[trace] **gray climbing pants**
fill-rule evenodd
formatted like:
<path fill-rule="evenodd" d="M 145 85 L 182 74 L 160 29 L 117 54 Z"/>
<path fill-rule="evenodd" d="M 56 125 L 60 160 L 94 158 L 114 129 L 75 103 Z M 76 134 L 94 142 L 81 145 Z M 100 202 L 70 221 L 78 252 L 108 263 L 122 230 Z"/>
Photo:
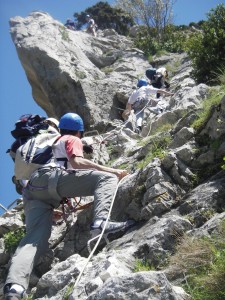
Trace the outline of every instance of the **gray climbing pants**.
<path fill-rule="evenodd" d="M 142 125 L 144 114 L 144 110 L 140 110 L 140 112 L 138 109 L 136 112 L 135 110 L 136 120 L 136 127 L 142 127 Z"/>
<path fill-rule="evenodd" d="M 24 206 L 26 225 L 26 235 L 21 241 L 12 259 L 6 282 L 6 283 L 15 283 L 21 285 L 26 289 L 28 288 L 30 275 L 35 264 L 41 255 L 47 251 L 48 247 L 48 240 L 51 234 L 53 209 L 58 207 L 62 198 L 65 197 L 94 196 L 94 220 L 98 218 L 106 218 L 111 204 L 118 181 L 117 176 L 109 173 L 92 170 L 74 170 L 68 171 L 60 169 L 46 169 L 37 170 L 32 176 L 27 187 L 24 192 Z M 54 184 L 56 189 L 56 194 L 54 190 Z M 56 179 L 54 182 L 54 176 Z"/>
<path fill-rule="evenodd" d="M 134 111 L 136 118 L 136 127 L 142 127 L 142 125 L 144 114 L 144 109 L 145 107 L 148 103 L 149 102 L 148 99 L 144 99 L 144 98 L 142 99 L 138 99 L 132 106 L 132 107 L 134 110 Z"/>

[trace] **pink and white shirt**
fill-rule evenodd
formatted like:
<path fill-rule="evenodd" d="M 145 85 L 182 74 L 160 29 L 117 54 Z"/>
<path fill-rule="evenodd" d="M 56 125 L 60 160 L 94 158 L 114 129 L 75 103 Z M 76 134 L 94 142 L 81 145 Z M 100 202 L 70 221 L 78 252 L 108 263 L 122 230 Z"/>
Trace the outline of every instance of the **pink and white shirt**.
<path fill-rule="evenodd" d="M 67 169 L 72 168 L 71 164 L 68 162 L 70 158 L 74 155 L 75 156 L 84 158 L 83 157 L 83 145 L 81 141 L 78 137 L 70 135 L 66 135 L 62 136 L 57 140 L 53 146 L 53 152 L 55 157 L 57 161 L 57 165 L 64 167 Z"/>

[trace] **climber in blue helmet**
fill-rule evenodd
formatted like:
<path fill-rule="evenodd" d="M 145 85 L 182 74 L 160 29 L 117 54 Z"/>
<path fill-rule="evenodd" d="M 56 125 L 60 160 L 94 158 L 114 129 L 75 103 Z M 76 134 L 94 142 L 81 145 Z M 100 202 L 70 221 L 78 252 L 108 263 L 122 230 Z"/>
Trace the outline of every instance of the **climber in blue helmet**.
<path fill-rule="evenodd" d="M 67 19 L 65 24 L 64 25 L 65 27 L 71 30 L 76 30 L 76 26 L 75 22 L 70 19 Z"/>
<path fill-rule="evenodd" d="M 155 96 L 158 93 L 163 94 L 168 96 L 172 96 L 174 94 L 164 90 L 153 88 L 155 87 L 150 86 L 145 78 L 142 78 L 138 80 L 137 84 L 137 88 L 131 95 L 128 100 L 128 102 L 126 108 L 126 116 L 130 116 L 129 115 L 133 109 L 136 119 L 136 125 L 134 129 L 136 133 L 140 134 L 142 130 L 142 125 L 144 113 L 144 109 L 147 105 L 152 106 L 156 106 L 158 101 L 157 99 L 150 99 L 150 96 L 153 95 Z"/>
<path fill-rule="evenodd" d="M 137 83 L 137 87 L 139 88 L 143 86 L 147 86 L 148 84 L 146 80 L 147 79 L 139 79 Z"/>
<path fill-rule="evenodd" d="M 53 210 L 59 206 L 63 198 L 69 198 L 90 196 L 94 196 L 94 215 L 90 230 L 93 236 L 100 234 L 105 224 L 119 179 L 120 180 L 129 173 L 123 169 L 116 169 L 100 165 L 84 158 L 83 151 L 83 145 L 81 140 L 84 130 L 84 124 L 82 119 L 78 114 L 69 112 L 63 115 L 60 119 L 59 124 L 60 134 L 56 139 L 52 149 L 55 159 L 55 163 L 48 164 L 32 173 L 29 182 L 23 192 L 26 219 L 27 233 L 20 243 L 14 256 L 10 267 L 4 288 L 4 296 L 6 300 L 15 299 L 22 299 L 26 294 L 26 289 L 28 288 L 30 275 L 32 271 L 34 262 L 38 261 L 39 256 L 47 250 L 48 240 L 51 234 Z M 105 233 L 112 233 L 120 231 L 130 227 L 132 221 L 119 222 L 108 221 L 105 229 Z"/>

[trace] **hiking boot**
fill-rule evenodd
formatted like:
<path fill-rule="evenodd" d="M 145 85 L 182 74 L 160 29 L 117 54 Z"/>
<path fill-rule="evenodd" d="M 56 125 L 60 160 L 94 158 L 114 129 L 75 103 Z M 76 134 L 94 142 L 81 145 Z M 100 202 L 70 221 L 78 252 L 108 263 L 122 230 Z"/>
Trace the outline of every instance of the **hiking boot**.
<path fill-rule="evenodd" d="M 116 222 L 108 221 L 104 232 L 103 235 L 103 237 L 106 243 L 108 244 L 109 242 L 108 238 L 108 234 L 113 233 L 124 231 L 129 228 L 136 223 L 132 220 L 129 220 L 125 222 Z M 91 233 L 92 237 L 87 243 L 87 247 L 90 254 L 91 252 L 91 244 L 92 242 L 97 240 L 100 236 L 105 224 L 105 220 L 103 219 L 98 219 L 94 221 L 94 222 L 91 226 Z"/>
<path fill-rule="evenodd" d="M 26 298 L 26 293 L 22 286 L 15 284 L 6 284 L 4 287 L 4 300 L 18 300 Z"/>
<path fill-rule="evenodd" d="M 130 220 L 129 220 L 125 222 L 116 222 L 108 221 L 104 232 L 104 235 L 108 235 L 110 233 L 115 233 L 127 229 L 135 223 L 134 221 Z M 101 234 L 102 230 L 103 229 L 105 224 L 105 220 L 103 219 L 97 219 L 91 226 L 91 231 L 92 237 L 96 236 L 100 234 Z"/>

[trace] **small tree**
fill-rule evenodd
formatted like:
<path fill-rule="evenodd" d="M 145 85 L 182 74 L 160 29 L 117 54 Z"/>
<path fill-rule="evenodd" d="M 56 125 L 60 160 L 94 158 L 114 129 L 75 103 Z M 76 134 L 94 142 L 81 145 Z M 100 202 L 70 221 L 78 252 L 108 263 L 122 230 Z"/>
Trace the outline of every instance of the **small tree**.
<path fill-rule="evenodd" d="M 153 27 L 156 31 L 156 37 L 159 42 L 163 40 L 166 26 L 172 22 L 172 10 L 175 0 L 116 0 L 116 7 L 122 8 L 134 19 L 137 24 L 141 24 L 146 26 L 149 34 L 151 37 L 152 29 Z"/>
<path fill-rule="evenodd" d="M 211 9 L 208 14 L 208 19 L 203 23 L 202 27 L 202 31 L 194 33 L 187 41 L 187 51 L 193 62 L 194 71 L 193 73 L 198 82 L 204 82 L 215 81 L 218 76 L 218 71 L 225 67 L 225 8 L 224 4 L 219 4 L 215 9 Z"/>
<path fill-rule="evenodd" d="M 114 8 L 110 6 L 107 2 L 98 2 L 93 6 L 88 8 L 84 11 L 80 13 L 74 13 L 74 16 L 76 20 L 78 29 L 80 29 L 86 22 L 86 15 L 89 14 L 95 21 L 98 26 L 99 29 L 113 28 L 114 29 L 120 34 L 127 35 L 129 31 L 129 28 L 134 25 L 134 21 L 132 17 L 126 12 L 120 8 Z"/>

